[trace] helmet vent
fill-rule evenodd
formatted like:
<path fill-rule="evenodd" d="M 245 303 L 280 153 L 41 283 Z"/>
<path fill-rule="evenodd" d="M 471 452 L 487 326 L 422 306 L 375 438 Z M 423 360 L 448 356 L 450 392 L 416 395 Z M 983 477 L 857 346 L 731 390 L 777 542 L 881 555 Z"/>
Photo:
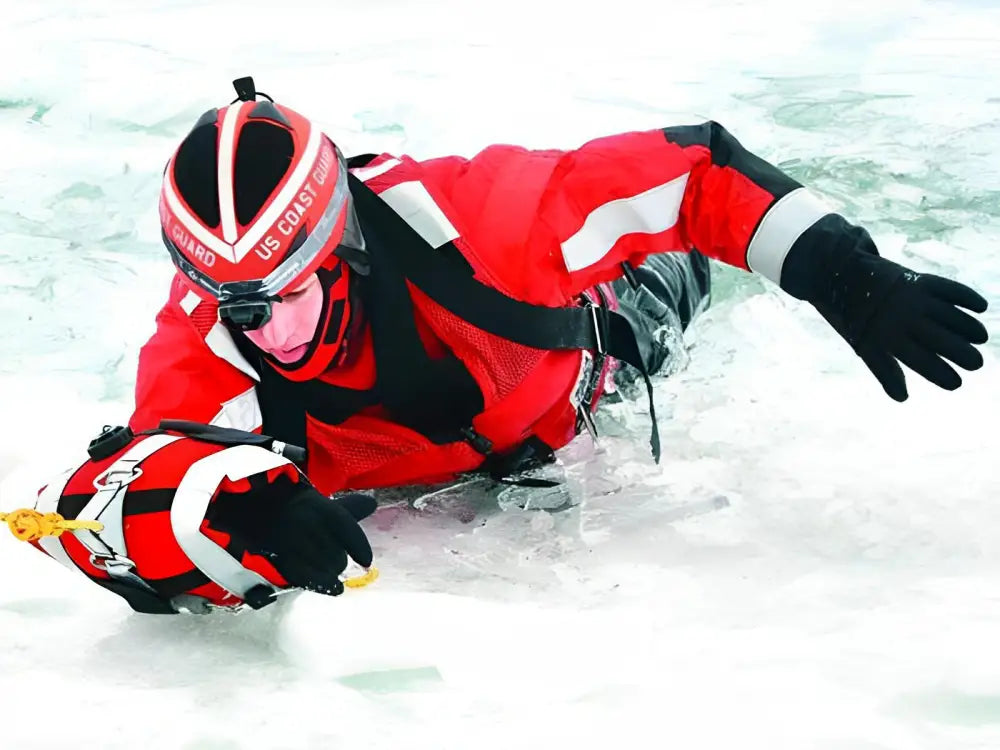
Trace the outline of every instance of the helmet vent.
<path fill-rule="evenodd" d="M 181 144 L 174 158 L 173 170 L 175 183 L 182 198 L 201 221 L 213 229 L 220 225 L 220 214 L 218 202 L 217 153 L 217 114 L 214 109 L 202 115 L 195 127 Z"/>
<path fill-rule="evenodd" d="M 241 225 L 248 225 L 259 212 L 285 176 L 293 160 L 294 148 L 292 136 L 286 129 L 264 120 L 246 122 L 240 132 L 234 162 L 234 190 L 236 217 Z M 269 102 L 263 101 L 255 105 L 254 112 L 263 105 L 270 105 L 279 116 L 283 117 Z M 214 172 L 214 159 L 211 163 Z M 216 224 L 219 215 L 216 211 Z"/>
<path fill-rule="evenodd" d="M 290 128 L 292 127 L 287 119 L 271 101 L 262 100 L 255 103 L 247 119 L 260 119 L 272 121 Z"/>

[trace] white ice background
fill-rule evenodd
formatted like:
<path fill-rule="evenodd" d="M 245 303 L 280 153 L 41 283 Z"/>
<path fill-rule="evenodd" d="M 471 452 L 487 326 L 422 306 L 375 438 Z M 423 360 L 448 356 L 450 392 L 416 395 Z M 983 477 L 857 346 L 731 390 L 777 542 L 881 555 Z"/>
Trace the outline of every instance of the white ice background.
<path fill-rule="evenodd" d="M 553 513 L 449 492 L 420 504 L 388 503 L 367 523 L 383 576 L 373 587 L 332 599 L 306 594 L 259 613 L 207 618 L 149 618 L 0 533 L 0 748 L 26 748 L 615 748 L 891 750 L 1000 748 L 1000 414 L 996 342 L 986 347 L 986 367 L 951 394 L 909 377 L 911 400 L 895 404 L 817 314 L 754 277 L 716 267 L 715 307 L 690 331 L 688 367 L 657 384 L 665 457 L 657 468 L 646 453 L 647 423 L 642 413 L 603 419 L 606 434 L 596 449 L 581 439 L 563 452 L 575 505 Z M 472 154 L 492 141 L 566 149 L 603 134 L 717 119 L 749 147 L 813 187 L 874 234 L 884 254 L 922 270 L 955 275 L 991 298 L 987 326 L 1000 330 L 1000 4 L 983 0 L 790 0 L 581 3 L 515 0 L 493 6 L 460 0 L 335 2 L 37 0 L 3 5 L 0 36 L 0 509 L 31 505 L 33 489 L 73 459 L 100 425 L 128 418 L 137 352 L 165 295 L 172 268 L 159 243 L 155 206 L 162 164 L 200 112 L 230 100 L 232 78 L 253 73 L 261 89 L 320 121 L 347 153 Z"/>

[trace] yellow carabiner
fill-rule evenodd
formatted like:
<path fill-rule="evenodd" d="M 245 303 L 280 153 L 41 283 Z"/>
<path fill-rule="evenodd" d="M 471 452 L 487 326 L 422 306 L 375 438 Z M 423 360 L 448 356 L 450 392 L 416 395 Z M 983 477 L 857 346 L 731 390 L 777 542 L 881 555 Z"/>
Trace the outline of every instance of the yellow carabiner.
<path fill-rule="evenodd" d="M 12 533 L 18 540 L 30 542 L 46 537 L 58 537 L 66 531 L 88 530 L 98 532 L 103 530 L 103 525 L 96 521 L 83 521 L 67 520 L 57 513 L 43 514 L 33 509 L 21 509 L 8 513 L 0 513 L 0 523 L 6 523 Z M 363 574 L 343 580 L 344 586 L 353 589 L 363 588 L 374 582 L 379 576 L 378 569 L 371 565 Z"/>
<path fill-rule="evenodd" d="M 0 513 L 0 523 L 6 523 L 12 534 L 19 540 L 29 542 L 36 541 L 45 537 L 59 537 L 64 531 L 74 531 L 84 529 L 94 531 L 103 531 L 103 525 L 96 521 L 81 521 L 67 520 L 57 513 L 51 513 L 43 514 L 33 509 L 20 509 L 9 513 Z"/>
<path fill-rule="evenodd" d="M 346 579 L 343 582 L 345 587 L 355 589 L 359 589 L 367 586 L 374 582 L 379 577 L 379 571 L 373 565 L 367 569 L 365 573 L 361 575 Z"/>

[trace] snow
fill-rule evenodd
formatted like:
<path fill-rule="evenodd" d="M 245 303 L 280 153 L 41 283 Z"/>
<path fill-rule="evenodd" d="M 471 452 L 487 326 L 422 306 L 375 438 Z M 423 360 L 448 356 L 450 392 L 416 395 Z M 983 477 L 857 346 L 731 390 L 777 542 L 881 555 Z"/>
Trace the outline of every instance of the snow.
<path fill-rule="evenodd" d="M 688 368 L 656 384 L 665 460 L 650 463 L 644 414 L 607 415 L 598 448 L 582 439 L 562 452 L 574 506 L 550 512 L 456 490 L 418 504 L 386 503 L 367 524 L 382 576 L 372 587 L 339 597 L 291 596 L 266 611 L 221 617 L 147 618 L 11 538 L 0 537 L 0 705 L 3 748 L 46 748 L 82 742 L 102 748 L 369 748 L 650 747 L 851 750 L 992 748 L 1000 746 L 1000 528 L 995 341 L 985 347 L 986 367 L 951 394 L 909 378 L 911 400 L 896 405 L 816 313 L 758 280 L 717 267 L 715 305 L 691 330 Z M 6 8 L 0 42 L 0 323 L 0 415 L 0 509 L 31 505 L 34 489 L 73 461 L 99 426 L 128 418 L 137 351 L 151 330 L 172 269 L 159 243 L 155 205 L 162 163 L 201 111 L 231 99 L 231 79 L 252 73 L 261 89 L 319 120 L 347 153 L 471 154 L 493 141 L 564 149 L 605 133 L 717 119 L 753 150 L 787 169 L 872 230 L 884 254 L 923 270 L 956 275 L 992 300 L 985 321 L 995 336 L 1000 320 L 1000 96 L 1000 7 L 992 1 L 711 1 L 682 6 L 627 0 L 602 7 L 519 0 L 491 8 L 460 2 L 154 2 L 39 0 Z"/>

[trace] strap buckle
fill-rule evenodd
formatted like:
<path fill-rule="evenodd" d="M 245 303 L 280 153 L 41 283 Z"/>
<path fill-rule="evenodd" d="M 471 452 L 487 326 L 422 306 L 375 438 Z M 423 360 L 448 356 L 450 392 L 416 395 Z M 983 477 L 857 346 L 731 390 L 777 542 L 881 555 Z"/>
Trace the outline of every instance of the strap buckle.
<path fill-rule="evenodd" d="M 93 486 L 99 491 L 113 488 L 118 490 L 126 486 L 143 474 L 142 470 L 139 466 L 143 459 L 136 458 L 128 459 L 123 458 L 116 461 L 106 470 L 93 479 Z"/>
<path fill-rule="evenodd" d="M 609 329 L 608 322 L 608 310 L 605 306 L 598 305 L 588 299 L 587 306 L 590 312 L 594 332 L 595 352 L 600 355 L 604 355 L 608 352 L 607 348 L 608 334 Z"/>
<path fill-rule="evenodd" d="M 604 370 L 605 361 L 608 355 L 608 349 L 610 326 L 610 312 L 600 288 L 596 290 L 605 304 L 599 305 L 585 295 L 586 305 L 589 309 L 594 332 L 594 354 L 592 358 L 587 350 L 583 351 L 584 357 L 576 399 L 577 413 L 577 421 L 576 428 L 578 432 L 584 427 L 590 435 L 592 440 L 597 444 L 599 437 L 592 412 L 593 398 L 598 389 Z"/>
<path fill-rule="evenodd" d="M 115 552 L 109 548 L 107 552 L 100 552 L 92 551 L 89 560 L 92 566 L 107 573 L 110 577 L 158 596 L 153 588 L 142 578 L 135 573 L 136 563 L 130 559 Z"/>
<path fill-rule="evenodd" d="M 126 557 L 119 555 L 109 548 L 108 552 L 92 552 L 90 556 L 90 563 L 93 567 L 103 571 L 115 577 L 122 577 L 133 572 L 136 566 L 132 560 Z"/>

